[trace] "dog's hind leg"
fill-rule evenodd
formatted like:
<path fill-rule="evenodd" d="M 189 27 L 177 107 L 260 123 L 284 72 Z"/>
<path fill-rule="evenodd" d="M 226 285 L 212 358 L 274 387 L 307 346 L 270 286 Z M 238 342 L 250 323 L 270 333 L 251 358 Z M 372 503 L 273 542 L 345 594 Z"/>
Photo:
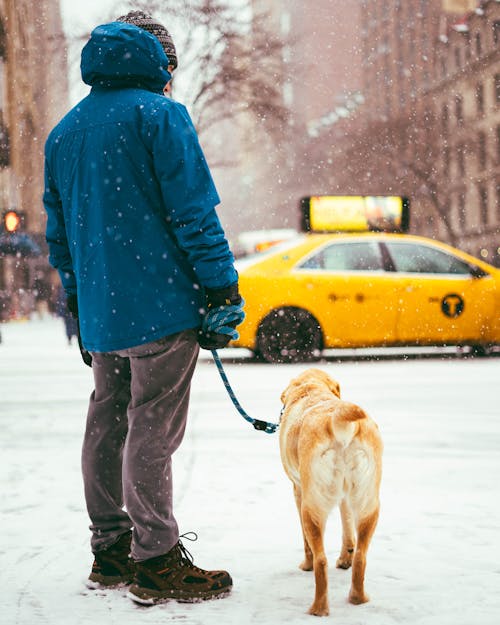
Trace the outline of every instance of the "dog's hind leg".
<path fill-rule="evenodd" d="M 357 525 L 357 542 L 353 562 L 351 591 L 350 589 L 349 601 L 354 604 L 361 604 L 369 601 L 369 597 L 365 594 L 364 587 L 364 580 L 366 564 L 366 554 L 378 520 L 379 511 L 378 507 L 373 513 L 360 521 Z"/>
<path fill-rule="evenodd" d="M 302 570 L 307 571 L 313 570 L 313 556 L 312 552 L 305 535 L 301 512 L 302 504 L 302 496 L 300 487 L 296 484 L 294 484 L 294 494 L 302 529 L 304 548 L 304 560 L 299 566 Z"/>
<path fill-rule="evenodd" d="M 342 525 L 342 546 L 340 555 L 336 563 L 337 568 L 347 569 L 351 567 L 355 545 L 354 522 L 353 516 L 350 505 L 344 497 L 340 505 L 340 510 Z"/>
<path fill-rule="evenodd" d="M 303 502 L 301 515 L 305 539 L 310 547 L 313 555 L 313 565 L 315 577 L 315 596 L 314 601 L 309 610 L 309 614 L 320 616 L 325 616 L 329 614 L 328 597 L 328 563 L 325 552 L 323 538 L 326 521 L 326 515 L 323 515 L 321 510 L 308 508 Z"/>

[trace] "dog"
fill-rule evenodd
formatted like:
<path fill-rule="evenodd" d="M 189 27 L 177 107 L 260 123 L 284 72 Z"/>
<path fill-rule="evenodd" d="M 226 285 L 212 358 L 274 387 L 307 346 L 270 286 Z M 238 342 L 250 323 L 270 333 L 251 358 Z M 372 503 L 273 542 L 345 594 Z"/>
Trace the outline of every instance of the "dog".
<path fill-rule="evenodd" d="M 342 548 L 336 564 L 337 568 L 348 569 L 352 566 L 352 578 L 349 601 L 355 605 L 369 601 L 364 589 L 364 581 L 367 551 L 379 518 L 379 492 L 381 479 L 383 443 L 376 423 L 357 405 L 340 400 L 340 385 L 322 370 L 310 368 L 291 381 L 281 396 L 283 407 L 280 424 L 280 455 L 285 472 L 291 481 L 302 527 L 305 557 L 299 568 L 307 571 L 314 570 L 315 580 L 315 597 L 308 614 L 323 616 L 329 615 L 327 558 L 325 554 L 323 536 L 328 515 L 337 504 L 340 508 L 342 527 Z"/>

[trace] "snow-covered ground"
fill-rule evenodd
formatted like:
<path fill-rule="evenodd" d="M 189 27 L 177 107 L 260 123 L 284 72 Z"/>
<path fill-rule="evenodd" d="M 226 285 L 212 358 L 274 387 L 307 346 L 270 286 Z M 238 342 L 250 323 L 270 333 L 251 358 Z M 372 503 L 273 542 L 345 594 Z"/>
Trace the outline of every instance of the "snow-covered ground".
<path fill-rule="evenodd" d="M 92 387 L 91 371 L 80 362 L 76 346 L 67 347 L 61 320 L 3 324 L 0 348 L 0 419 L 1 487 L 0 576 L 1 622 L 7 625 L 96 625 L 153 625 L 177 620 L 189 625 L 266 625 L 307 623 L 316 618 L 305 614 L 313 598 L 313 575 L 297 569 L 302 556 L 299 525 L 290 486 L 280 464 L 277 436 L 254 431 L 234 410 L 209 356 L 201 357 L 193 385 L 190 421 L 184 444 L 175 457 L 176 509 L 181 531 L 196 530 L 199 540 L 186 544 L 202 567 L 226 567 L 234 577 L 234 591 L 228 599 L 191 605 L 170 603 L 150 608 L 138 607 L 127 599 L 123 590 L 89 591 L 84 583 L 92 562 L 80 474 L 80 448 L 88 396 Z M 360 607 L 347 603 L 351 572 L 334 569 L 340 542 L 338 513 L 334 512 L 328 526 L 329 581 L 331 614 L 325 621 L 346 625 L 497 625 L 500 621 L 500 358 L 474 360 L 449 358 L 443 359 L 323 362 L 319 364 L 340 381 L 344 397 L 363 406 L 379 424 L 385 443 L 381 519 L 369 552 L 366 587 L 372 601 Z M 281 389 L 306 365 L 276 366 L 243 362 L 226 364 L 227 373 L 243 406 L 257 418 L 278 419 Z"/>

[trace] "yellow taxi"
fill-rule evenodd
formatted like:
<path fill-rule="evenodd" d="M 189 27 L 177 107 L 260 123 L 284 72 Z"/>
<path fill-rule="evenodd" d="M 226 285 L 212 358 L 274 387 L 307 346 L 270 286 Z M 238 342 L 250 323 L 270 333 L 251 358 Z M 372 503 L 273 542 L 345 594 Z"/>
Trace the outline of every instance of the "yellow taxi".
<path fill-rule="evenodd" d="M 500 343 L 500 270 L 476 258 L 447 245 L 430 239 L 396 232 L 376 232 L 314 233 L 310 231 L 265 252 L 236 261 L 241 294 L 245 300 L 246 319 L 238 328 L 240 336 L 231 346 L 247 348 L 268 362 L 290 362 L 314 360 L 326 348 L 347 348 L 412 345 L 470 345 L 479 350 Z"/>

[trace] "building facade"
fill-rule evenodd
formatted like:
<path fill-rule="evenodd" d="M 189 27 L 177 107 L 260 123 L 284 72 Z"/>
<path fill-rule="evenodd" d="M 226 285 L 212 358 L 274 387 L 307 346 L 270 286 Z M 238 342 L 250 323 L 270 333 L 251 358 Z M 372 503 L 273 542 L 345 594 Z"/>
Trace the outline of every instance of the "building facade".
<path fill-rule="evenodd" d="M 31 0 L 0 0 L 0 117 L 3 141 L 0 145 L 0 210 L 15 208 L 26 214 L 25 227 L 32 233 L 43 233 L 45 223 L 41 197 L 43 190 L 43 146 L 49 130 L 68 108 L 67 60 L 65 39 L 63 34 L 59 0 L 38 0 L 35 11 Z"/>
<path fill-rule="evenodd" d="M 436 3 L 425 0 L 391 0 L 387 2 L 379 1 L 361 0 L 362 30 L 364 69 L 362 91 L 367 105 L 363 115 L 370 119 L 390 119 L 413 107 L 418 94 L 419 87 L 429 81 L 430 70 L 433 66 L 434 48 L 439 33 L 440 13 Z"/>
<path fill-rule="evenodd" d="M 411 232 L 441 239 L 500 266 L 499 247 L 500 193 L 499 189 L 500 135 L 499 109 L 500 87 L 499 0 L 359 0 L 349 3 L 333 0 L 319 0 L 312 5 L 296 0 L 250 0 L 255 11 L 267 11 L 269 25 L 283 38 L 283 103 L 291 110 L 287 134 L 278 143 L 272 137 L 257 140 L 251 122 L 242 130 L 240 186 L 232 184 L 235 172 L 227 171 L 233 195 L 230 204 L 238 212 L 242 199 L 251 218 L 237 220 L 236 228 L 297 227 L 297 203 L 301 196 L 312 194 L 407 194 L 411 200 Z"/>
<path fill-rule="evenodd" d="M 446 241 L 499 266 L 500 200 L 499 181 L 500 145 L 500 3 L 496 0 L 360 0 L 362 20 L 363 66 L 362 94 L 365 104 L 343 138 L 343 145 L 348 148 L 353 139 L 349 132 L 357 126 L 366 129 L 385 126 L 386 134 L 374 135 L 373 142 L 383 136 L 394 142 L 390 150 L 387 145 L 379 146 L 386 156 L 387 168 L 383 168 L 383 158 L 378 163 L 379 171 L 370 171 L 374 192 L 386 190 L 404 194 L 410 188 L 412 207 L 412 231 Z M 365 158 L 376 151 L 366 130 L 366 145 L 358 152 Z M 394 180 L 394 188 L 390 188 L 390 174 Z"/>
<path fill-rule="evenodd" d="M 318 163 L 308 155 L 309 138 L 331 122 L 331 115 L 336 109 L 343 111 L 355 101 L 361 87 L 362 69 L 358 4 L 337 0 L 317 0 L 313 3 L 294 0 L 249 0 L 254 14 L 264 14 L 267 27 L 281 38 L 283 43 L 281 68 L 282 100 L 289 112 L 288 124 L 280 136 L 263 136 L 256 131 L 255 120 L 249 120 L 239 128 L 240 155 L 238 169 L 214 170 L 222 198 L 221 212 L 230 233 L 252 229 L 297 227 L 299 222 L 299 201 L 301 196 L 315 191 Z M 256 59 L 254 71 L 259 71 L 261 65 Z"/>
<path fill-rule="evenodd" d="M 437 48 L 436 70 L 432 87 L 427 90 L 426 97 L 434 104 L 434 113 L 440 126 L 442 145 L 440 166 L 449 189 L 449 197 L 452 225 L 459 237 L 462 248 L 500 267 L 500 1 L 489 0 L 465 15 L 443 35 Z"/>
<path fill-rule="evenodd" d="M 46 220 L 42 202 L 44 183 L 43 153 L 45 140 L 50 129 L 68 108 L 68 94 L 66 44 L 62 28 L 59 0 L 39 0 L 35 4 L 29 0 L 0 0 L 0 216 L 12 208 L 23 215 L 22 231 L 40 252 L 36 257 L 24 252 L 14 253 L 12 249 L 2 249 L 0 255 L 0 320 L 27 317 L 43 297 L 45 307 L 50 297 L 54 273 L 50 270 L 47 259 L 44 233 Z"/>

